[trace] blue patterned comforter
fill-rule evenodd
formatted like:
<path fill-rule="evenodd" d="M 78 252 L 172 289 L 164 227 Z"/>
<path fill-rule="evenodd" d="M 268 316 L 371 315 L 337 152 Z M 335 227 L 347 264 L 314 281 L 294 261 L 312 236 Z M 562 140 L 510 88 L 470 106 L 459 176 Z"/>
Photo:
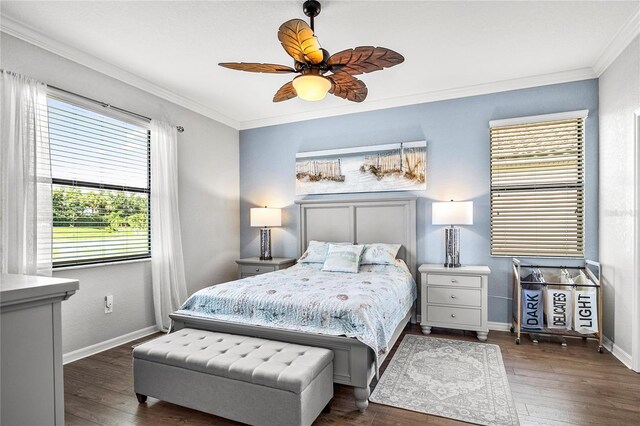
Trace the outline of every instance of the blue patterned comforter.
<path fill-rule="evenodd" d="M 386 352 L 393 332 L 412 306 L 417 296 L 416 284 L 404 262 L 398 260 L 395 265 L 361 265 L 358 273 L 321 272 L 322 264 L 300 263 L 290 268 L 209 287 L 201 290 L 192 295 L 177 312 L 181 314 L 234 322 L 313 333 L 354 337 L 373 349 L 376 357 Z"/>

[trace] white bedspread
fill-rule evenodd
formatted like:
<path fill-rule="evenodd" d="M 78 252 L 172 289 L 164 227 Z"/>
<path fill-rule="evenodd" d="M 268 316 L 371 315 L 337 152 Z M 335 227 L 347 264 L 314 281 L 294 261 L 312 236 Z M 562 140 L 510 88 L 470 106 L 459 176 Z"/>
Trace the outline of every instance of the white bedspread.
<path fill-rule="evenodd" d="M 313 333 L 354 337 L 373 349 L 376 358 L 390 349 L 388 345 L 394 331 L 413 305 L 417 294 L 416 284 L 404 262 L 399 259 L 395 265 L 361 265 L 359 273 L 321 272 L 322 264 L 309 264 L 301 263 L 284 270 L 255 276 L 205 288 L 192 295 L 177 312 L 181 314 L 247 324 Z"/>

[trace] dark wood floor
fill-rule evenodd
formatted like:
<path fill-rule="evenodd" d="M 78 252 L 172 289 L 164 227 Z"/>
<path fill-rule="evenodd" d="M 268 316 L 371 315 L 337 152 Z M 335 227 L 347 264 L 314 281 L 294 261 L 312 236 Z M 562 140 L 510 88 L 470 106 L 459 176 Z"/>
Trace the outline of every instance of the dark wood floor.
<path fill-rule="evenodd" d="M 568 424 L 629 425 L 640 425 L 640 375 L 632 372 L 606 351 L 602 355 L 596 352 L 596 344 L 592 341 L 584 342 L 580 339 L 568 339 L 569 345 L 564 349 L 558 343 L 542 342 L 534 346 L 525 335 L 522 345 L 516 346 L 512 336 L 505 332 L 490 332 L 488 342 L 500 345 L 513 396 L 522 425 L 564 425 Z M 132 388 L 131 345 L 155 337 L 151 336 L 66 365 L 64 369 L 66 425 L 173 425 L 177 424 L 200 425 L 237 424 L 224 419 L 150 398 L 146 404 L 138 404 Z M 354 407 L 351 389 L 337 384 L 331 414 L 321 414 L 315 425 L 390 425 L 459 424 L 459 422 L 372 403 L 364 414 L 360 414 Z M 437 330 L 431 335 L 443 337 L 476 341 L 474 333 Z M 405 333 L 420 334 L 418 326 L 409 326 Z"/>

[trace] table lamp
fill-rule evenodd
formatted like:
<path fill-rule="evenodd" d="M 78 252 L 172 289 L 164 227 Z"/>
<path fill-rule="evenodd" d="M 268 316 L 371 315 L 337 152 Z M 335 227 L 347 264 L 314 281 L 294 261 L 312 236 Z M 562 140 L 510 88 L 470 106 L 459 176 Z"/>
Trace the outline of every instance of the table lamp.
<path fill-rule="evenodd" d="M 452 200 L 449 202 L 432 202 L 432 225 L 451 225 L 445 231 L 445 267 L 460 267 L 460 228 L 456 228 L 454 225 L 473 225 L 473 202 L 469 201 L 463 202 L 455 202 Z"/>
<path fill-rule="evenodd" d="M 271 251 L 271 231 L 268 227 L 281 226 L 281 209 L 275 208 L 267 208 L 266 206 L 263 208 L 250 208 L 250 221 L 252 227 L 261 227 L 260 232 L 260 260 L 272 260 Z"/>

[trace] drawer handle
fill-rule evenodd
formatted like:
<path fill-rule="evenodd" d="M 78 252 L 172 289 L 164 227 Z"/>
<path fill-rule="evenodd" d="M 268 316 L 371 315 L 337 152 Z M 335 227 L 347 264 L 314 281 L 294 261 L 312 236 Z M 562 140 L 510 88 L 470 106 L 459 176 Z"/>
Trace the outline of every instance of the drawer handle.
<path fill-rule="evenodd" d="M 452 294 L 451 297 L 452 299 L 456 299 L 456 296 Z"/>
<path fill-rule="evenodd" d="M 451 283 L 456 283 L 459 282 L 455 279 L 451 279 Z"/>
<path fill-rule="evenodd" d="M 454 318 L 457 316 L 455 314 L 451 314 L 451 317 Z"/>
<path fill-rule="evenodd" d="M 258 268 L 256 268 L 255 272 L 259 272 L 261 270 Z"/>

